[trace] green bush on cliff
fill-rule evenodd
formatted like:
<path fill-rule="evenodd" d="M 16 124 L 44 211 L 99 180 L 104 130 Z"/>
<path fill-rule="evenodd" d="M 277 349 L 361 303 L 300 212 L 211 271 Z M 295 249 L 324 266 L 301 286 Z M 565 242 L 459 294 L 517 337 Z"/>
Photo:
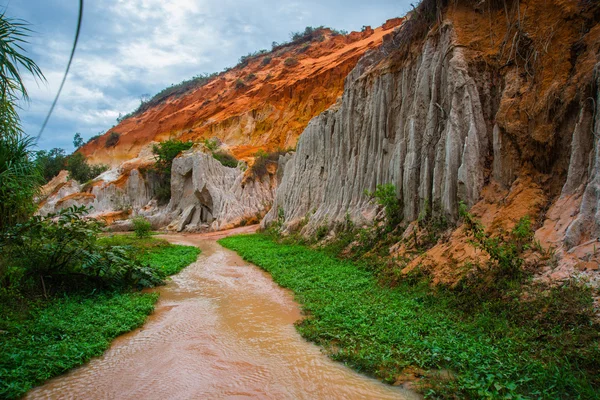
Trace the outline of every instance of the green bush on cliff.
<path fill-rule="evenodd" d="M 165 204 L 169 202 L 171 195 L 171 169 L 173 160 L 183 151 L 190 149 L 193 145 L 193 141 L 183 141 L 171 139 L 154 145 L 152 150 L 156 157 L 156 162 L 151 171 L 156 174 L 157 181 L 156 196 L 159 204 Z"/>

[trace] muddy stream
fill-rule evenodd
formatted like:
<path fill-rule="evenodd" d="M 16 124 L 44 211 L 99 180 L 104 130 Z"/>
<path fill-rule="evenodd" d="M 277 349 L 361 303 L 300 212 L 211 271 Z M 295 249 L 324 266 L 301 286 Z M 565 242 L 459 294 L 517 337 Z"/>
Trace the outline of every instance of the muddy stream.
<path fill-rule="evenodd" d="M 172 278 L 168 284 L 158 289 L 160 296 L 155 311 L 142 327 L 119 337 L 102 356 L 29 392 L 26 399 L 235 399 L 252 398 L 275 399 L 416 399 L 416 395 L 363 376 L 326 357 L 317 346 L 307 342 L 298 334 L 293 325 L 302 315 L 291 293 L 275 284 L 265 272 L 241 259 L 237 254 L 222 247 L 215 241 L 224 235 L 168 235 L 162 236 L 173 243 L 199 246 L 202 252 L 197 261 Z M 236 231 L 250 231 L 251 227 Z"/>

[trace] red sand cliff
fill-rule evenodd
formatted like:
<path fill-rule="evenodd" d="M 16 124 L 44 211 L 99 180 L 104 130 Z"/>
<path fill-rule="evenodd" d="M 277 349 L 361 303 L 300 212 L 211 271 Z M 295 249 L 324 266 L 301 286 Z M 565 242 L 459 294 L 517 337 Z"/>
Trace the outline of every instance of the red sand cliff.
<path fill-rule="evenodd" d="M 334 35 L 328 28 L 322 31 L 324 40 L 286 46 L 270 53 L 252 58 L 247 65 L 236 67 L 219 75 L 203 86 L 178 97 L 174 96 L 140 114 L 126 119 L 99 138 L 83 146 L 81 150 L 92 163 L 103 163 L 115 166 L 127 160 L 137 157 L 140 150 L 151 142 L 175 138 L 198 141 L 203 139 L 216 137 L 228 145 L 237 158 L 251 157 L 258 149 L 270 150 L 294 147 L 299 136 L 311 119 L 331 106 L 342 93 L 345 78 L 361 56 L 367 51 L 380 45 L 384 36 L 401 23 L 402 19 L 396 18 L 376 29 L 367 28 L 362 32 L 353 32 L 348 35 Z M 106 140 L 112 131 L 120 134 L 119 143 L 113 147 L 106 147 Z M 294 58 L 299 62 L 294 66 L 286 66 L 286 59 Z M 266 57 L 272 58 L 268 64 L 264 61 Z"/>

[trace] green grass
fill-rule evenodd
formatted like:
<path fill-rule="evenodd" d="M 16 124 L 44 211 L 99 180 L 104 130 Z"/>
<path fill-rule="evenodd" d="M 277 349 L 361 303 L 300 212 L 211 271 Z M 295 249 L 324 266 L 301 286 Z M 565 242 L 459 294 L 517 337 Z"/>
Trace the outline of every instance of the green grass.
<path fill-rule="evenodd" d="M 167 247 L 161 248 L 160 251 L 150 251 L 139 256 L 141 260 L 162 271 L 167 276 L 175 274 L 196 260 L 200 252 L 198 248 L 189 246 L 177 245 L 170 245 Z"/>
<path fill-rule="evenodd" d="M 558 327 L 543 331 L 534 320 L 517 322 L 498 308 L 474 303 L 472 312 L 458 310 L 456 295 L 449 291 L 434 291 L 425 283 L 400 282 L 395 288 L 383 287 L 369 270 L 351 262 L 333 257 L 324 252 L 293 244 L 279 244 L 264 235 L 245 235 L 220 239 L 221 244 L 237 252 L 245 259 L 267 270 L 278 284 L 292 290 L 308 316 L 296 327 L 305 338 L 326 348 L 331 357 L 361 371 L 392 383 L 408 365 L 430 371 L 442 369 L 452 371 L 455 378 L 447 380 L 424 379 L 422 389 L 431 398 L 540 398 L 547 399 L 570 398 L 600 398 L 598 376 L 600 355 L 597 332 L 590 340 L 576 326 L 569 328 Z M 564 348 L 554 336 L 574 337 L 575 347 Z"/>
<path fill-rule="evenodd" d="M 120 292 L 106 292 L 57 296 L 49 300 L 25 298 L 15 293 L 0 292 L 0 387 L 0 398 L 19 398 L 32 388 L 48 379 L 61 374 L 103 353 L 114 338 L 142 325 L 153 309 L 158 297 L 158 293 Z M 195 247 L 172 245 L 163 240 L 154 238 L 137 239 L 132 236 L 116 235 L 100 239 L 105 244 L 132 246 L 143 261 L 160 270 L 164 276 L 172 275 L 196 260 L 200 250 Z"/>

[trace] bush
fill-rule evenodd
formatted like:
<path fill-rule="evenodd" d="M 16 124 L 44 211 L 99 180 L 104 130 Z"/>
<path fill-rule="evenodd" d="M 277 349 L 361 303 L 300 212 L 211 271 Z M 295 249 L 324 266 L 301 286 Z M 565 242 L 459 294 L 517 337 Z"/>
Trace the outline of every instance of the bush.
<path fill-rule="evenodd" d="M 41 170 L 44 180 L 47 182 L 54 178 L 61 170 L 65 169 L 68 156 L 65 154 L 65 150 L 60 148 L 54 148 L 49 151 L 45 151 L 43 150 L 36 152 L 36 160 Z"/>
<path fill-rule="evenodd" d="M 110 168 L 105 165 L 89 165 L 85 157 L 82 153 L 75 153 L 67 157 L 65 167 L 69 172 L 69 177 L 81 183 L 83 183 L 95 178 Z"/>
<path fill-rule="evenodd" d="M 116 132 L 111 132 L 107 139 L 105 143 L 105 148 L 114 147 L 119 142 L 120 138 L 120 134 Z"/>
<path fill-rule="evenodd" d="M 259 150 L 254 156 L 254 162 L 251 168 L 252 174 L 256 177 L 260 177 L 265 176 L 268 172 L 268 165 L 273 164 L 278 162 L 280 156 L 288 152 L 285 150 L 278 150 L 271 152 L 267 152 L 263 150 Z"/>
<path fill-rule="evenodd" d="M 262 66 L 265 66 L 271 63 L 272 59 L 272 57 L 268 56 L 267 56 L 263 58 L 262 63 L 261 61 Z"/>
<path fill-rule="evenodd" d="M 215 139 L 205 139 L 203 142 L 204 146 L 211 152 L 215 152 L 219 146 L 219 144 L 217 140 Z"/>
<path fill-rule="evenodd" d="M 152 152 L 156 155 L 157 160 L 152 170 L 157 176 L 158 183 L 155 192 L 159 204 L 166 204 L 170 200 L 171 194 L 171 189 L 170 185 L 171 181 L 171 170 L 173 159 L 182 152 L 189 149 L 193 146 L 193 142 L 189 141 L 185 142 L 178 140 L 168 140 L 153 146 Z"/>
<path fill-rule="evenodd" d="M 287 67 L 294 67 L 298 65 L 299 63 L 297 59 L 290 57 L 284 61 L 284 65 Z"/>
<path fill-rule="evenodd" d="M 85 217 L 88 211 L 84 206 L 80 207 L 74 206 L 46 216 L 35 216 L 25 223 L 17 225 L 3 236 L 0 245 L 3 255 L 7 257 L 2 261 L 8 265 L 2 278 L 2 286 L 38 291 L 42 290 L 46 296 L 49 291 L 85 286 L 118 288 L 123 287 L 150 287 L 162 283 L 161 277 L 152 269 L 130 258 L 128 247 L 116 246 L 105 247 L 97 243 L 102 224 L 95 220 Z"/>
<path fill-rule="evenodd" d="M 238 160 L 232 155 L 228 153 L 220 151 L 218 152 L 213 153 L 213 157 L 218 160 L 221 164 L 227 167 L 235 168 L 238 164 Z"/>
<path fill-rule="evenodd" d="M 245 88 L 246 88 L 246 84 L 240 79 L 237 79 L 235 83 L 235 89 L 237 90 L 241 90 Z"/>
<path fill-rule="evenodd" d="M 252 73 L 247 76 L 246 76 L 245 80 L 248 82 L 252 81 L 256 79 L 256 75 L 253 73 Z"/>
<path fill-rule="evenodd" d="M 403 207 L 396 194 L 396 187 L 392 184 L 385 184 L 383 185 L 378 185 L 373 193 L 366 191 L 365 194 L 375 200 L 379 205 L 384 207 L 386 218 L 386 226 L 389 232 L 403 221 L 402 211 Z"/>
<path fill-rule="evenodd" d="M 134 230 L 136 237 L 141 238 L 146 238 L 150 236 L 151 228 L 151 224 L 145 217 L 141 216 L 138 216 L 133 219 Z"/>
<path fill-rule="evenodd" d="M 482 224 L 467 211 L 467 206 L 462 202 L 459 207 L 459 211 L 465 225 L 465 231 L 474 246 L 482 249 L 488 253 L 492 261 L 496 264 L 497 268 L 498 279 L 505 278 L 512 280 L 517 280 L 521 277 L 523 272 L 521 268 L 523 263 L 521 256 L 523 251 L 531 247 L 531 243 L 533 239 L 533 230 L 531 226 L 531 222 L 528 216 L 522 217 L 511 232 L 493 237 L 488 233 L 486 233 Z"/>

